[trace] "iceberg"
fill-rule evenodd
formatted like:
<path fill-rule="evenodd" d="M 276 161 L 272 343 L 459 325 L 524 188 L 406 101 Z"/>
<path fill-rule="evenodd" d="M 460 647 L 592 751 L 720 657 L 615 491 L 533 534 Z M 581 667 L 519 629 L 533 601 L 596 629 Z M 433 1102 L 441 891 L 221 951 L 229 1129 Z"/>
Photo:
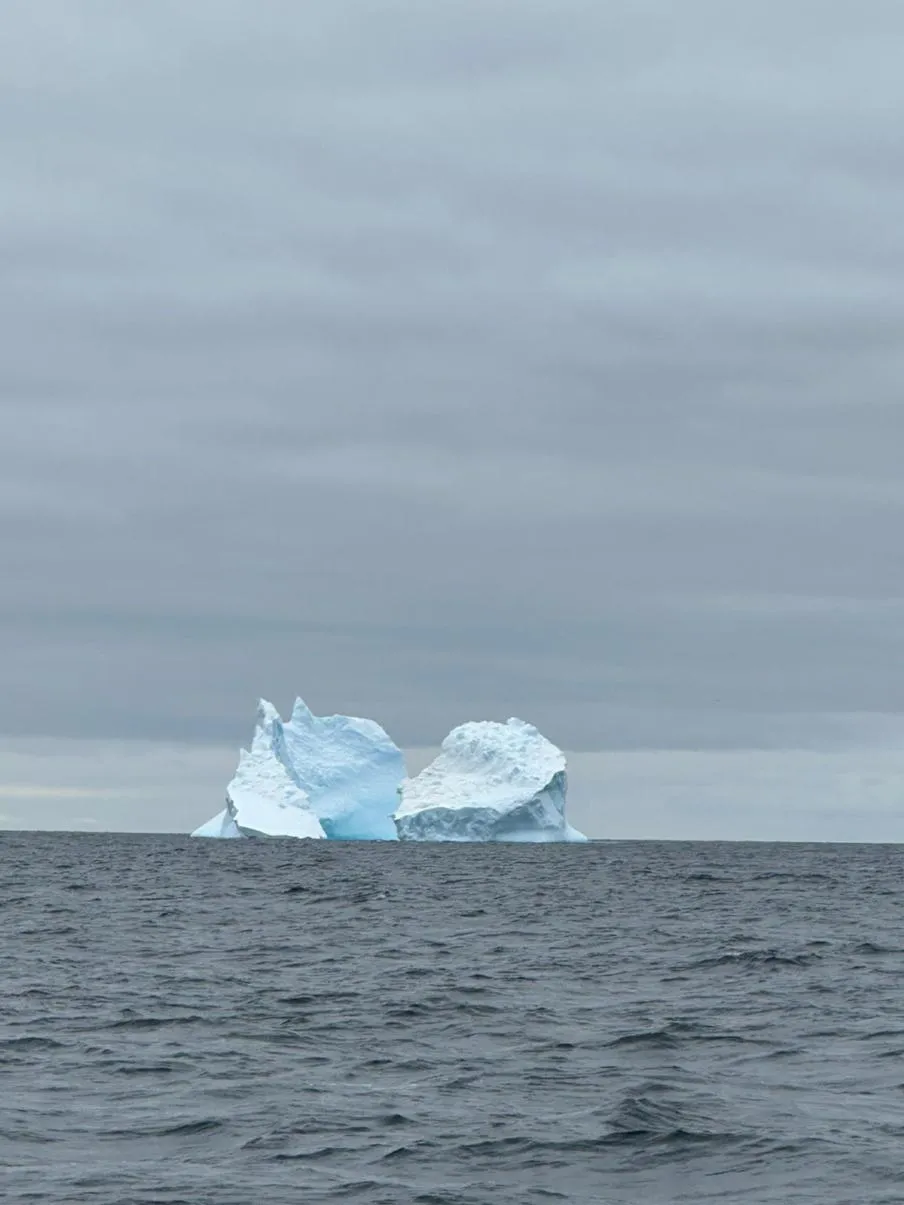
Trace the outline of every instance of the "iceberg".
<path fill-rule="evenodd" d="M 567 823 L 565 816 L 567 775 L 565 755 L 533 726 L 513 717 L 504 724 L 488 721 L 466 723 L 454 729 L 444 741 L 436 759 L 414 778 L 406 779 L 398 789 L 399 803 L 393 817 L 400 840 L 479 842 L 580 842 L 588 839 Z"/>
<path fill-rule="evenodd" d="M 226 809 L 198 829 L 191 836 L 223 838 L 246 836 L 387 840 L 397 839 L 392 812 L 405 771 L 403 755 L 379 724 L 370 720 L 344 716 L 315 717 L 303 701 L 297 698 L 290 721 L 284 723 L 273 705 L 261 699 L 251 749 L 241 751 L 238 769 L 226 792 Z"/>

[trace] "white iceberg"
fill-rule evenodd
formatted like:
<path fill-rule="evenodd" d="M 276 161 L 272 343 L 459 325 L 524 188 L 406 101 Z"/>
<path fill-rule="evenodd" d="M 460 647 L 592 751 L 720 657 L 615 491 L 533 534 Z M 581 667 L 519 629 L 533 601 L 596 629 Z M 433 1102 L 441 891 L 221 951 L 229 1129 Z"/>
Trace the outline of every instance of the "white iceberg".
<path fill-rule="evenodd" d="M 403 755 L 380 726 L 371 720 L 343 716 L 315 717 L 300 698 L 296 701 L 290 721 L 284 724 L 273 706 L 262 699 L 259 705 L 257 723 L 250 752 L 242 749 L 238 769 L 226 792 L 226 809 L 191 835 L 202 837 L 272 836 L 344 839 L 395 840 L 396 833 L 391 814 L 405 770 Z"/>
<path fill-rule="evenodd" d="M 565 818 L 567 775 L 565 755 L 533 726 L 513 717 L 506 722 L 469 722 L 453 730 L 444 740 L 439 756 L 416 777 L 405 780 L 399 789 L 399 804 L 393 818 L 401 840 L 480 842 L 576 842 L 588 839 L 568 824 Z"/>

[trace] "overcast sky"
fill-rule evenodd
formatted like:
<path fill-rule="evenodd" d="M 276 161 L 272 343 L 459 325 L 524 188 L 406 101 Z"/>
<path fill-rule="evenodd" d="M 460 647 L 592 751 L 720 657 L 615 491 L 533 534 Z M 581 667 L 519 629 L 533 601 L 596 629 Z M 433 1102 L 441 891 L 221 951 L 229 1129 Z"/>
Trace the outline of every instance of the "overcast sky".
<path fill-rule="evenodd" d="M 823 749 L 900 730 L 904 661 L 904 398 L 904 9 L 898 0 L 725 5 L 724 0 L 457 0 L 450 2 L 223 0 L 31 0 L 5 13 L 0 58 L 0 726 L 8 759 L 60 740 L 157 742 L 157 749 L 231 749 L 248 738 L 259 694 L 285 709 L 301 693 L 316 711 L 373 715 L 405 746 L 432 746 L 461 719 L 523 715 L 569 751 Z M 38 790 L 41 775 L 1 761 L 0 780 Z M 47 819 L 33 793 L 27 817 Z"/>

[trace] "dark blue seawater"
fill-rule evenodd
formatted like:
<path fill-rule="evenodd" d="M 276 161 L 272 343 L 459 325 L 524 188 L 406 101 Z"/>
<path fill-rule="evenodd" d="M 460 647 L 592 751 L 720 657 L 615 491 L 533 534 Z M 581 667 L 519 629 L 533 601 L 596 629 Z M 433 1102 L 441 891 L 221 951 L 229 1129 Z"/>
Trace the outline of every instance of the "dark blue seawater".
<path fill-rule="evenodd" d="M 444 1205 L 709 1202 L 901 1203 L 904 1199 L 904 850 L 896 847 L 617 843 L 548 847 L 189 841 L 185 838 L 6 834 L 0 837 L 0 1189 L 4 1200 L 101 1205 L 280 1205 L 297 1202 Z"/>

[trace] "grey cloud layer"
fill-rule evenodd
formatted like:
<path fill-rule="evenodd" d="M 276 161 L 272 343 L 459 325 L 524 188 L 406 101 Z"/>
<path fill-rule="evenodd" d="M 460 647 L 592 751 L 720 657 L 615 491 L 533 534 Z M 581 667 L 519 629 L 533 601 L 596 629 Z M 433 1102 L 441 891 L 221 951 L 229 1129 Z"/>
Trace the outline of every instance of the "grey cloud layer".
<path fill-rule="evenodd" d="M 898 4 L 761 6 L 738 14 L 717 3 L 309 4 L 227 1 L 139 6 L 39 0 L 9 18 L 0 56 L 4 169 L 0 181 L 0 541 L 5 566 L 0 586 L 0 732 L 241 740 L 255 696 L 306 694 L 315 707 L 377 714 L 403 743 L 429 744 L 464 715 L 526 713 L 565 746 L 805 744 L 845 715 L 904 711 L 900 664 L 904 563 L 895 551 L 902 515 L 904 232 L 900 226 L 903 14 Z"/>

